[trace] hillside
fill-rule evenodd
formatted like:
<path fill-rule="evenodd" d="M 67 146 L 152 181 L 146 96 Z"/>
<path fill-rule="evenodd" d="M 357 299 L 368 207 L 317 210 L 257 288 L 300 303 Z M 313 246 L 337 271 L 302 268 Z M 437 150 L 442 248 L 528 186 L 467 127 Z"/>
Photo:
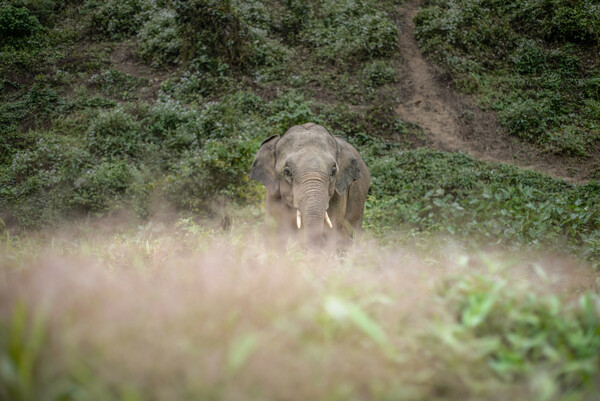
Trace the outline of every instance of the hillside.
<path fill-rule="evenodd" d="M 569 139 L 564 135 L 564 149 L 541 138 L 538 142 L 528 135 L 537 137 L 538 133 L 528 132 L 527 126 L 518 133 L 503 121 L 499 106 L 495 106 L 484 95 L 480 77 L 472 73 L 460 70 L 441 58 L 438 53 L 445 51 L 441 43 L 435 43 L 434 39 L 442 39 L 443 31 L 438 31 L 434 37 L 425 39 L 422 33 L 430 21 L 424 16 L 436 7 L 420 9 L 418 2 L 412 1 L 403 6 L 399 43 L 404 59 L 400 87 L 401 99 L 397 110 L 400 117 L 407 122 L 416 123 L 431 135 L 433 148 L 448 151 L 462 151 L 479 160 L 498 161 L 545 173 L 571 181 L 584 181 L 596 178 L 600 167 L 600 146 L 598 140 L 598 115 L 588 112 L 587 119 L 583 118 L 583 125 L 588 125 L 588 133 L 583 132 Z M 493 69 L 478 71 L 482 74 L 504 74 L 508 80 L 512 72 L 514 79 L 535 81 L 536 77 L 521 76 L 519 70 L 514 67 L 499 71 Z M 580 49 L 589 59 L 588 73 L 591 82 L 595 82 L 594 68 L 598 66 L 597 55 L 593 49 Z M 597 90 L 582 94 L 579 103 L 592 104 L 599 97 Z M 415 17 L 419 24 L 418 34 L 425 46 L 425 53 L 433 58 L 434 64 L 428 61 L 417 43 Z M 577 143 L 586 143 L 580 151 L 575 150 Z M 538 129 L 538 123 L 532 120 L 530 129 Z M 500 97 L 504 95 L 491 93 L 486 96 Z M 521 96 L 516 89 L 510 96 Z M 581 104 L 573 104 L 573 108 L 581 108 Z M 487 5 L 481 2 L 482 9 Z"/>
<path fill-rule="evenodd" d="M 596 401 L 600 386 L 600 6 L 596 0 L 124 0 L 0 0 L 0 399 L 20 401 L 157 400 L 501 400 Z M 308 251 L 292 238 L 270 238 L 264 227 L 264 187 L 247 176 L 261 140 L 307 121 L 319 122 L 357 147 L 371 172 L 361 236 L 346 249 Z"/>
<path fill-rule="evenodd" d="M 2 3 L 1 102 L 0 219 L 7 228 L 17 229 L 55 226 L 74 219 L 126 212 L 144 221 L 166 209 L 198 215 L 222 215 L 225 204 L 261 205 L 262 186 L 247 179 L 250 164 L 261 140 L 298 122 L 317 121 L 356 145 L 375 172 L 364 224 L 381 233 L 381 227 L 400 227 L 403 232 L 471 236 L 508 244 L 545 244 L 560 240 L 587 254 L 597 254 L 598 246 L 598 121 L 598 59 L 593 47 L 598 38 L 576 30 L 564 36 L 531 38 L 514 29 L 513 16 L 496 3 L 481 2 L 481 13 L 499 13 L 489 21 L 496 33 L 539 44 L 541 65 L 526 64 L 524 49 L 498 42 L 498 57 L 488 58 L 493 45 L 475 24 L 467 34 L 444 27 L 443 3 L 427 2 L 419 13 L 417 4 L 392 1 L 280 2 L 214 2 L 78 1 L 32 1 Z M 473 3 L 456 3 L 451 11 L 465 18 L 478 8 Z M 545 109 L 553 95 L 564 110 Z M 593 12 L 580 16 L 595 21 Z M 444 36 L 445 29 L 459 36 Z M 530 108 L 517 108 L 520 101 Z M 490 195 L 497 203 L 490 208 Z"/>

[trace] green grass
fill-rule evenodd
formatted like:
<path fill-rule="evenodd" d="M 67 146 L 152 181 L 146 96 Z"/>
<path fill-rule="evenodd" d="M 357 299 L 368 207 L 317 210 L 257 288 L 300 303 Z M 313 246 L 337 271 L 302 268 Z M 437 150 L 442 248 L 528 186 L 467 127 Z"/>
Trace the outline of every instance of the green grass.
<path fill-rule="evenodd" d="M 571 184 L 536 172 L 526 171 L 506 164 L 481 162 L 460 153 L 451 154 L 422 149 L 412 151 L 376 152 L 368 158 L 373 178 L 366 214 L 366 220 L 368 228 L 384 237 L 399 226 L 412 236 L 448 235 L 484 244 L 501 244 L 511 247 L 542 247 L 550 245 L 579 254 L 586 258 L 597 261 L 600 254 L 600 189 L 596 181 L 583 185 Z"/>
<path fill-rule="evenodd" d="M 247 399 L 433 399 L 444 400 L 491 399 L 500 392 L 518 400 L 581 400 L 594 398 L 600 378 L 600 302 L 597 273 L 569 259 L 531 255 L 526 257 L 495 252 L 470 253 L 437 244 L 444 251 L 423 258 L 400 246 L 388 247 L 369 241 L 340 257 L 326 254 L 308 256 L 292 243 L 284 253 L 266 249 L 261 226 L 244 211 L 234 219 L 235 228 L 224 233 L 209 221 L 196 224 L 187 219 L 170 226 L 156 222 L 135 228 L 109 221 L 74 226 L 63 232 L 49 231 L 17 237 L 3 235 L 0 256 L 0 397 L 13 400 L 164 399 L 224 399 L 240 397 Z"/>

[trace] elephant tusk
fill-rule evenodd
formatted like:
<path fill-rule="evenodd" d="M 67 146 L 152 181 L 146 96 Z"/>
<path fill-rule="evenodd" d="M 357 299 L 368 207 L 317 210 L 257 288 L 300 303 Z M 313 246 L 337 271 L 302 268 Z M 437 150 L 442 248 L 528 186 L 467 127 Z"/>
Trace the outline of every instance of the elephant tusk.
<path fill-rule="evenodd" d="M 297 224 L 298 229 L 302 228 L 301 227 L 301 214 L 299 210 L 297 210 L 296 222 Z"/>
<path fill-rule="evenodd" d="M 330 228 L 333 228 L 332 223 L 329 217 L 327 211 L 325 214 L 325 219 Z"/>

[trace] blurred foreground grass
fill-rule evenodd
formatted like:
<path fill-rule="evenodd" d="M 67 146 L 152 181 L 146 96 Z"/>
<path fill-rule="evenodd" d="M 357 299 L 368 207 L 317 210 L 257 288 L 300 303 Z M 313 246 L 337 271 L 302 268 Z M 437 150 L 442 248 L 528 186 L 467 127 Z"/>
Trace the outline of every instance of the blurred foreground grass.
<path fill-rule="evenodd" d="M 266 248 L 260 224 L 240 222 L 226 232 L 185 219 L 171 225 L 155 223 L 134 227 L 110 223 L 88 224 L 59 232 L 42 232 L 19 237 L 4 235 L 0 249 L 0 399 L 21 400 L 359 400 L 466 400 L 471 399 L 556 400 L 590 400 L 597 397 L 600 380 L 600 300 L 598 273 L 568 258 L 550 254 L 521 256 L 489 251 L 468 253 L 461 247 L 445 246 L 426 255 L 366 239 L 342 256 L 329 253 L 307 255 L 292 243 L 284 253 Z"/>

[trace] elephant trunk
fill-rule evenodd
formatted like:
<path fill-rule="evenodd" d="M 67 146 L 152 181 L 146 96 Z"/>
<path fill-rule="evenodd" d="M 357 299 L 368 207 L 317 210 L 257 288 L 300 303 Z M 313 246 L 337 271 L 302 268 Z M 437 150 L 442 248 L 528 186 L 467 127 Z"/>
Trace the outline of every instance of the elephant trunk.
<path fill-rule="evenodd" d="M 304 240 L 310 246 L 316 246 L 321 245 L 323 237 L 323 233 L 326 211 L 328 207 L 328 189 L 323 176 L 314 176 L 302 177 L 298 181 L 294 195 L 296 206 L 300 213 L 301 222 L 303 230 Z"/>

